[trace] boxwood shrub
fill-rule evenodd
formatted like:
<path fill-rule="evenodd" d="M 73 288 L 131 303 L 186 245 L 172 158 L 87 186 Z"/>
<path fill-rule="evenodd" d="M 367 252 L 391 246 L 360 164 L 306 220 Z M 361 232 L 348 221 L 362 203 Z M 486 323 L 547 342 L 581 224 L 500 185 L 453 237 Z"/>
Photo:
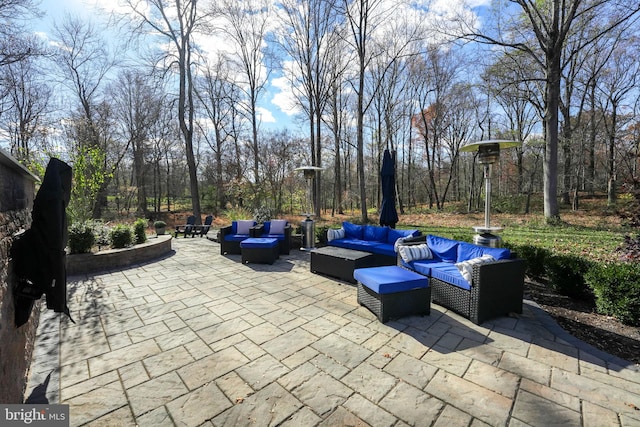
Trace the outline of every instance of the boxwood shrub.
<path fill-rule="evenodd" d="M 68 230 L 68 245 L 71 253 L 74 254 L 90 252 L 96 241 L 94 231 L 90 223 L 84 222 L 78 222 L 71 225 Z"/>
<path fill-rule="evenodd" d="M 136 244 L 140 244 L 146 242 L 147 238 L 146 233 L 147 221 L 144 219 L 140 218 L 135 221 L 134 226 L 135 242 Z"/>
<path fill-rule="evenodd" d="M 575 299 L 589 300 L 593 300 L 593 294 L 591 290 L 585 282 L 584 274 L 592 267 L 592 262 L 583 257 L 566 254 L 556 254 L 545 257 L 546 261 L 544 265 L 549 282 L 550 287 L 559 294 L 568 296 Z"/>
<path fill-rule="evenodd" d="M 126 225 L 121 224 L 117 225 L 111 230 L 110 235 L 111 244 L 112 248 L 124 248 L 132 245 L 133 239 L 133 234 L 131 229 L 132 228 Z"/>
<path fill-rule="evenodd" d="M 640 263 L 633 263 L 615 262 L 617 263 L 600 264 L 594 265 L 585 275 L 585 280 L 594 292 L 596 307 L 599 313 L 616 317 L 623 323 L 636 326 L 640 324 Z"/>
<path fill-rule="evenodd" d="M 518 257 L 524 259 L 526 262 L 526 275 L 534 279 L 541 280 L 547 272 L 545 266 L 547 260 L 551 257 L 552 253 L 550 250 L 537 246 L 529 244 L 509 244 L 505 246 L 516 253 Z"/>

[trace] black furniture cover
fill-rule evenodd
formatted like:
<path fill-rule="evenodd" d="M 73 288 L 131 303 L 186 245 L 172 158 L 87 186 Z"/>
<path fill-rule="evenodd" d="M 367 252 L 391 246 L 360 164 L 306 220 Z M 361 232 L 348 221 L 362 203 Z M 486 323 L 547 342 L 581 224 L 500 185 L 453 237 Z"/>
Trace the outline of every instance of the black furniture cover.
<path fill-rule="evenodd" d="M 66 260 L 65 249 L 67 245 L 68 233 L 66 211 L 70 198 L 72 179 L 72 168 L 60 159 L 51 158 L 49 162 L 40 188 L 34 200 L 31 228 L 17 237 L 11 248 L 11 256 L 14 263 L 14 271 L 17 277 L 17 284 L 14 290 L 15 310 L 15 322 L 18 327 L 28 321 L 35 300 L 40 298 L 45 293 L 47 308 L 70 315 L 67 303 Z"/>

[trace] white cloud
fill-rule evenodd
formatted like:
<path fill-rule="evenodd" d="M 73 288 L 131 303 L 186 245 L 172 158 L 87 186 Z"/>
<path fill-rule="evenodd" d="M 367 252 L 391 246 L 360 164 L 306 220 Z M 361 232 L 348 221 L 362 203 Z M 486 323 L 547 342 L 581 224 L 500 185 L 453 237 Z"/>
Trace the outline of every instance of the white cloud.
<path fill-rule="evenodd" d="M 282 112 L 288 116 L 293 116 L 300 113 L 301 111 L 292 92 L 289 80 L 285 77 L 280 77 L 272 79 L 271 84 L 273 88 L 278 90 L 271 100 L 271 103 L 277 106 Z"/>
<path fill-rule="evenodd" d="M 271 111 L 263 107 L 257 107 L 256 111 L 257 109 L 258 120 L 263 123 L 274 123 L 277 121 L 276 120 Z"/>

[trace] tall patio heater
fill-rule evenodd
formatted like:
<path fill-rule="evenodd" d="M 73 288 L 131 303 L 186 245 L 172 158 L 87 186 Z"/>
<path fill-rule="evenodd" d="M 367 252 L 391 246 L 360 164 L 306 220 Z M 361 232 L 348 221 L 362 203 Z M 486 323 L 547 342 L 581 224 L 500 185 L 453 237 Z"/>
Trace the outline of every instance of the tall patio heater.
<path fill-rule="evenodd" d="M 305 166 L 294 169 L 296 171 L 302 171 L 307 184 L 307 207 L 310 211 L 301 215 L 307 218 L 301 222 L 302 240 L 302 246 L 300 249 L 304 251 L 309 251 L 315 248 L 315 223 L 312 218 L 313 214 L 313 203 L 312 199 L 313 187 L 313 182 L 316 176 L 316 172 L 323 169 L 315 166 Z"/>
<path fill-rule="evenodd" d="M 482 164 L 484 168 L 485 192 L 485 222 L 483 226 L 476 226 L 472 229 L 477 233 L 474 237 L 473 242 L 478 245 L 492 247 L 501 247 L 501 237 L 495 233 L 501 232 L 503 228 L 490 225 L 491 186 L 492 168 L 493 164 L 498 161 L 501 149 L 505 149 L 520 146 L 521 142 L 505 140 L 485 140 L 468 144 L 460 149 L 461 152 L 471 152 L 478 151 L 478 163 Z"/>

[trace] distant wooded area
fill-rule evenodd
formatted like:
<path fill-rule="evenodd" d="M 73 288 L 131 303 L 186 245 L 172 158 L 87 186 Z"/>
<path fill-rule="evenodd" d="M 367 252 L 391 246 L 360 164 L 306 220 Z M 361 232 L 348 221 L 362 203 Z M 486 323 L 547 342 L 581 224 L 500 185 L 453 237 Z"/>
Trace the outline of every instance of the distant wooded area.
<path fill-rule="evenodd" d="M 514 0 L 471 8 L 456 3 L 447 11 L 419 1 L 353 0 L 208 0 L 128 0 L 116 11 L 107 11 L 94 22 L 69 14 L 45 36 L 29 29 L 39 12 L 36 0 L 0 0 L 0 143 L 40 177 L 50 156 L 58 157 L 74 166 L 74 184 L 69 212 L 74 221 L 127 215 L 152 218 L 157 213 L 187 208 L 199 219 L 204 212 L 219 215 L 228 209 L 268 207 L 276 214 L 295 214 L 312 208 L 316 215 L 356 210 L 367 223 L 369 208 L 381 206 L 380 171 L 383 150 L 395 152 L 397 207 L 401 214 L 420 206 L 441 210 L 451 202 L 464 203 L 468 210 L 482 209 L 483 191 L 482 171 L 472 153 L 460 153 L 461 147 L 474 141 L 499 138 L 522 142 L 522 147 L 502 151 L 494 170 L 493 193 L 515 199 L 527 213 L 532 193 L 543 193 L 545 218 L 558 218 L 560 204 L 579 206 L 579 194 L 606 193 L 612 206 L 620 194 L 637 190 L 640 142 L 639 39 L 640 4 L 613 0 Z M 274 87 L 289 95 L 290 121 L 265 129 L 266 104 L 275 109 Z M 311 190 L 313 207 L 307 206 L 307 183 L 296 166 L 321 166 Z"/>

